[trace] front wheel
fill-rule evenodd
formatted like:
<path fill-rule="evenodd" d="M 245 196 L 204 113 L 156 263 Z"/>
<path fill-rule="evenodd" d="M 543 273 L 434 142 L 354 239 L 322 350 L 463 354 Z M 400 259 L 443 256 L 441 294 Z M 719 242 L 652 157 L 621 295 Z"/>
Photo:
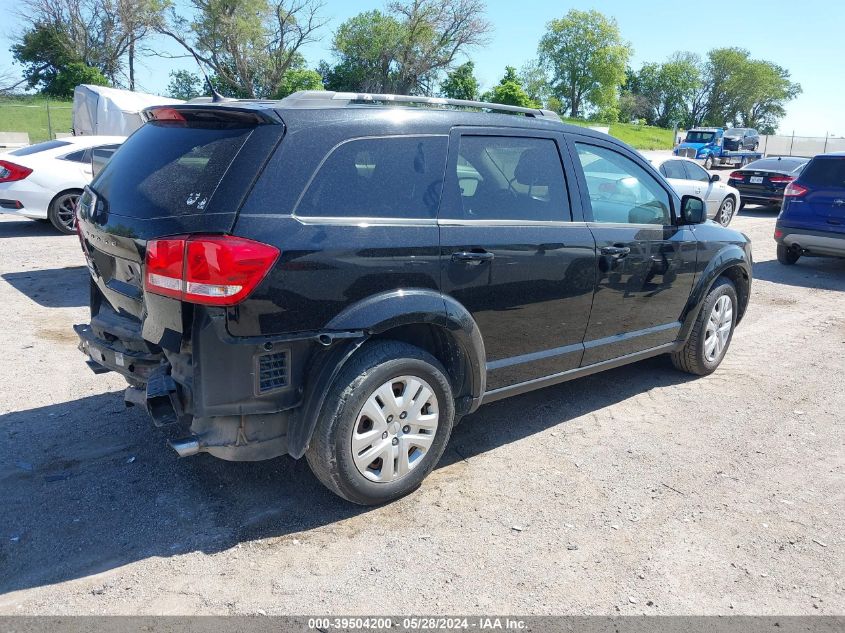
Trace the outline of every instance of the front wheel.
<path fill-rule="evenodd" d="M 438 360 L 420 348 L 397 341 L 376 341 L 367 345 L 351 358 L 330 390 L 305 457 L 316 477 L 328 488 L 346 500 L 363 505 L 376 505 L 397 499 L 415 490 L 436 465 L 444 451 L 453 427 L 455 412 L 452 390 L 444 368 Z"/>
<path fill-rule="evenodd" d="M 778 244 L 776 249 L 777 253 L 777 258 L 780 263 L 786 265 L 795 265 L 801 256 L 797 250 L 790 248 L 782 244 Z"/>
<path fill-rule="evenodd" d="M 685 372 L 701 376 L 710 374 L 719 366 L 730 344 L 735 326 L 738 306 L 736 290 L 732 282 L 721 277 L 707 295 L 686 344 L 680 351 L 672 353 L 671 358 L 676 368 Z"/>
<path fill-rule="evenodd" d="M 735 201 L 733 197 L 729 196 L 724 199 L 724 200 L 720 208 L 717 219 L 722 226 L 727 227 L 730 223 L 734 215 L 735 209 Z"/>

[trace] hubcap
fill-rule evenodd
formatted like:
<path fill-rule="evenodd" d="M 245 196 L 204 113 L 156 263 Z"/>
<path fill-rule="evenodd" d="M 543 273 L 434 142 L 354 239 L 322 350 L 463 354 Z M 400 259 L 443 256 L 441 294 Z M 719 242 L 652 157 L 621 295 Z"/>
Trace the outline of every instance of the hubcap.
<path fill-rule="evenodd" d="M 413 376 L 400 376 L 383 384 L 370 395 L 358 415 L 351 437 L 351 448 L 353 460 L 359 472 L 369 480 L 379 483 L 395 481 L 406 475 L 418 465 L 431 448 L 438 427 L 439 413 L 437 397 L 429 384 L 421 378 Z"/>
<path fill-rule="evenodd" d="M 56 201 L 57 217 L 63 226 L 72 231 L 75 229 L 76 213 L 76 205 L 80 195 L 74 194 L 65 194 Z"/>
<path fill-rule="evenodd" d="M 707 361 L 712 362 L 719 358 L 727 345 L 733 322 L 733 305 L 729 296 L 723 295 L 717 301 L 712 310 L 708 320 L 705 332 L 704 349 L 704 354 Z"/>
<path fill-rule="evenodd" d="M 728 226 L 732 217 L 734 209 L 734 204 L 733 200 L 729 198 L 724 201 L 720 211 L 720 223 L 724 226 Z"/>

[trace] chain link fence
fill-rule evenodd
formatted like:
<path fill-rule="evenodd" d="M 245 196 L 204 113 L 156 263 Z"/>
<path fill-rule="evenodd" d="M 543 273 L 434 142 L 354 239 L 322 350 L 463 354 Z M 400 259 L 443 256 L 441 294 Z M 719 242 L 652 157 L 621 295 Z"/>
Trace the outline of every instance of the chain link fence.
<path fill-rule="evenodd" d="M 0 99 L 0 133 L 4 132 L 23 133 L 28 134 L 30 144 L 55 138 L 59 135 L 70 134 L 72 125 L 72 104 L 68 102 L 34 101 L 25 101 L 13 99 Z"/>

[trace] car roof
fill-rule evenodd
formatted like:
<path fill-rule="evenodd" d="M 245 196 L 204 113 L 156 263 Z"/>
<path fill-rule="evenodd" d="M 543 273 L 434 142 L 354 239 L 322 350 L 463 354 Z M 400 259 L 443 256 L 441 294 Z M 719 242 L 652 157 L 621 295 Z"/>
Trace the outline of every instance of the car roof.
<path fill-rule="evenodd" d="M 686 157 L 670 155 L 671 156 L 661 156 L 652 158 L 648 158 L 650 162 L 657 167 L 669 161 L 673 161 L 674 160 L 688 162 L 698 165 L 697 161 L 690 159 Z"/>
<path fill-rule="evenodd" d="M 67 142 L 78 147 L 87 147 L 105 144 L 123 143 L 127 137 L 123 136 L 91 135 L 86 135 L 84 136 L 74 136 L 64 137 L 56 140 L 58 140 Z"/>

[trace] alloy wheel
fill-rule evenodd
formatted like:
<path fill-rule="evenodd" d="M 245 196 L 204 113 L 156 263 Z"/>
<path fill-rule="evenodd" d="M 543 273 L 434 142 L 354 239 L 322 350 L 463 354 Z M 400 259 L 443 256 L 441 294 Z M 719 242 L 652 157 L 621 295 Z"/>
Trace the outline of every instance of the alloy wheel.
<path fill-rule="evenodd" d="M 733 216 L 735 208 L 735 204 L 733 199 L 729 197 L 724 200 L 720 209 L 719 216 L 719 221 L 721 225 L 727 227 L 729 224 Z"/>
<path fill-rule="evenodd" d="M 712 363 L 720 358 L 727 345 L 733 323 L 733 306 L 730 296 L 722 295 L 717 300 L 710 314 L 705 331 L 704 348 L 704 355 L 706 360 Z"/>
<path fill-rule="evenodd" d="M 63 195 L 56 199 L 55 203 L 56 212 L 56 216 L 59 221 L 68 231 L 72 232 L 75 230 L 76 214 L 76 208 L 80 195 L 75 193 L 69 193 Z"/>
<path fill-rule="evenodd" d="M 359 472 L 368 479 L 377 483 L 385 483 L 395 481 L 406 475 L 419 464 L 431 448 L 438 428 L 439 412 L 437 397 L 431 386 L 422 378 L 407 375 L 392 379 L 379 387 L 369 396 L 358 415 L 352 432 L 351 445 L 353 460 Z"/>

